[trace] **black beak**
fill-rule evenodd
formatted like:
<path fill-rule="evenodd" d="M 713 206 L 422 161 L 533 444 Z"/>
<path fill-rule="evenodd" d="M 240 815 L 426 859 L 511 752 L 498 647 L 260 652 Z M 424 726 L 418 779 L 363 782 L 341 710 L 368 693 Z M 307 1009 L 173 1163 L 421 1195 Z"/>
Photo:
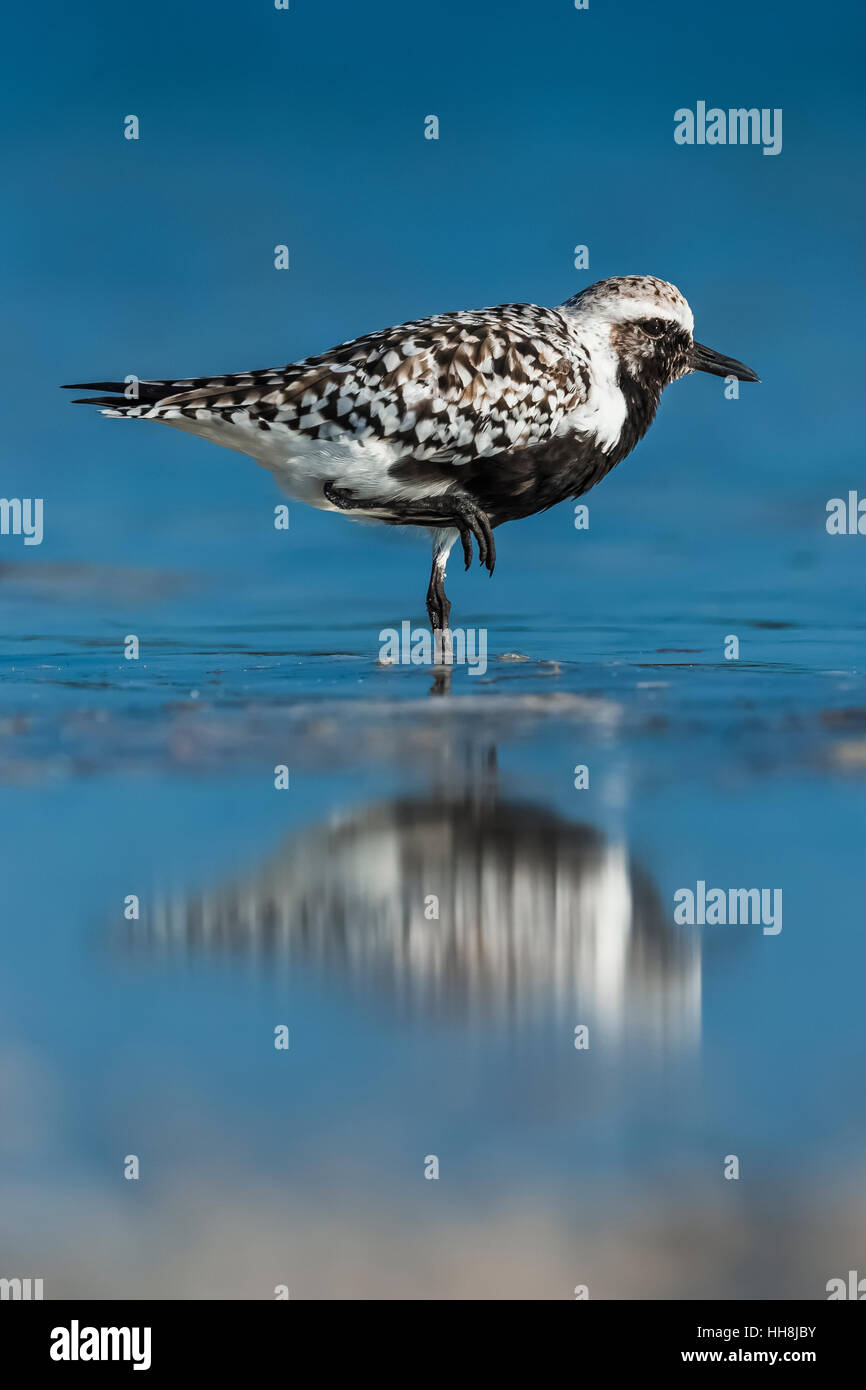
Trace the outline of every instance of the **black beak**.
<path fill-rule="evenodd" d="M 722 377 L 732 377 L 745 382 L 759 382 L 760 378 L 752 369 L 735 359 L 727 357 L 701 344 L 693 342 L 691 362 L 693 371 L 701 371 Z"/>

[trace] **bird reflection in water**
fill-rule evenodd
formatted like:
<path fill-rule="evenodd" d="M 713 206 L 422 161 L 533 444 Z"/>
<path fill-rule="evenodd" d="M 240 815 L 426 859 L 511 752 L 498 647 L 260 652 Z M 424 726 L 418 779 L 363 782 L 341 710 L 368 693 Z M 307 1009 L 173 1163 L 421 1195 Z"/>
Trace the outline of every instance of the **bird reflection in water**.
<path fill-rule="evenodd" d="M 527 1018 L 552 1013 L 595 1022 L 611 1039 L 636 1033 L 642 1040 L 679 1045 L 697 1037 L 700 1014 L 700 944 L 669 921 L 651 877 L 631 861 L 626 847 L 551 810 L 501 798 L 491 790 L 386 800 L 342 812 L 324 823 L 295 832 L 255 870 L 221 886 L 191 895 L 163 895 L 135 927 L 132 944 L 148 951 L 254 957 L 267 962 L 269 970 L 294 966 L 313 968 L 413 1012 L 457 1018 Z"/>

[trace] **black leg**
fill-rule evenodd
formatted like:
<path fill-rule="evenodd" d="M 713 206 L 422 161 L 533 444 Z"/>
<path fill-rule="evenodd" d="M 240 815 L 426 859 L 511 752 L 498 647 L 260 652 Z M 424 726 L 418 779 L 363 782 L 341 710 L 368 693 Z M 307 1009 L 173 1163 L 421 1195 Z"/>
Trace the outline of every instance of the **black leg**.
<path fill-rule="evenodd" d="M 446 595 L 444 585 L 445 573 L 439 555 L 434 553 L 430 579 L 427 594 L 427 611 L 433 632 L 448 630 L 451 604 Z"/>
<path fill-rule="evenodd" d="M 452 672 L 453 648 L 450 621 L 451 604 L 445 593 L 445 569 L 453 538 L 449 539 L 444 534 L 434 535 L 433 558 L 427 596 L 427 611 L 433 634 L 434 648 L 434 679 L 431 693 L 442 695 L 449 691 Z"/>

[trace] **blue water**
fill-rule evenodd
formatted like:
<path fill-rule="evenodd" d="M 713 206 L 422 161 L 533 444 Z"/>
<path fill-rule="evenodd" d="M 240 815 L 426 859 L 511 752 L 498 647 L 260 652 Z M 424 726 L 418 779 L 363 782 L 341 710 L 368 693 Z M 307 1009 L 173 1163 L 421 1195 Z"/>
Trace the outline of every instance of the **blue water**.
<path fill-rule="evenodd" d="M 483 676 L 455 668 L 449 695 L 432 694 L 429 670 L 377 665 L 379 623 L 420 620 L 427 556 L 420 543 L 293 509 L 291 532 L 250 545 L 251 509 L 211 514 L 205 534 L 181 524 L 166 567 L 108 558 L 76 563 L 29 555 L 7 563 L 2 582 L 2 873 L 5 892 L 2 1074 L 5 1260 L 45 1278 L 48 1296 L 270 1297 L 285 1282 L 294 1297 L 568 1297 L 579 1282 L 595 1297 L 822 1296 L 826 1279 L 857 1265 L 863 1153 L 862 840 L 866 743 L 861 594 L 847 569 L 856 539 L 827 537 L 820 514 L 738 536 L 733 566 L 724 524 L 686 531 L 641 503 L 640 483 L 612 538 L 600 490 L 588 532 L 574 532 L 567 508 L 501 534 L 501 574 L 453 577 L 460 619 L 488 627 L 489 667 Z M 783 928 L 675 926 L 673 893 L 701 879 L 710 885 L 782 888 Z M 121 655 L 127 633 L 142 641 L 137 663 Z M 125 1155 L 139 1155 L 139 1181 L 123 1179 Z M 275 765 L 290 767 L 290 789 L 274 790 Z M 739 1181 L 722 1177 L 727 1154 L 740 1157 Z M 576 1025 L 589 1025 L 590 1049 L 574 1050 Z M 727 635 L 740 636 L 739 661 L 722 656 Z M 590 788 L 574 789 L 574 765 L 589 767 Z M 123 918 L 129 893 L 140 895 L 140 919 Z M 440 897 L 439 921 L 424 918 L 426 895 Z M 288 1052 L 272 1046 L 277 1025 L 290 1028 Z M 215 534 L 224 536 L 228 564 L 214 565 Z M 429 1154 L 440 1158 L 439 1181 L 423 1178 Z"/>
<path fill-rule="evenodd" d="M 863 537 L 826 534 L 826 502 L 862 485 L 862 7 L 734 3 L 723 16 L 687 2 L 492 7 L 453 0 L 414 11 L 400 3 L 184 8 L 153 0 L 144 43 L 139 12 L 96 0 L 83 12 L 48 6 L 9 17 L 0 90 L 9 206 L 3 220 L 3 496 L 44 498 L 43 544 L 0 535 L 0 866 L 4 895 L 0 996 L 0 1276 L 43 1277 L 46 1297 L 271 1297 L 281 1284 L 296 1298 L 569 1298 L 580 1284 L 595 1298 L 824 1297 L 827 1280 L 864 1267 L 863 837 L 866 766 Z M 487 633 L 487 671 L 456 670 L 444 695 L 424 669 L 378 663 L 382 629 L 424 621 L 428 542 L 291 506 L 290 530 L 275 531 L 273 480 L 246 459 L 165 428 L 99 418 L 61 396 L 60 381 L 232 371 L 297 359 L 372 329 L 448 309 L 522 300 L 554 305 L 598 277 L 639 272 L 671 278 L 693 304 L 698 339 L 754 365 L 763 379 L 733 401 L 707 376 L 672 386 L 640 449 L 589 495 L 590 529 L 577 532 L 569 505 L 500 530 L 495 577 L 451 563 L 452 621 Z M 698 100 L 784 110 L 784 150 L 675 146 L 673 112 Z M 676 925 L 673 895 L 697 886 L 782 889 L 783 927 Z M 140 116 L 141 140 L 123 140 L 125 114 Z M 440 141 L 423 140 L 427 112 L 441 117 Z M 286 243 L 292 270 L 274 270 L 274 245 Z M 574 245 L 589 245 L 590 270 L 574 270 Z"/>

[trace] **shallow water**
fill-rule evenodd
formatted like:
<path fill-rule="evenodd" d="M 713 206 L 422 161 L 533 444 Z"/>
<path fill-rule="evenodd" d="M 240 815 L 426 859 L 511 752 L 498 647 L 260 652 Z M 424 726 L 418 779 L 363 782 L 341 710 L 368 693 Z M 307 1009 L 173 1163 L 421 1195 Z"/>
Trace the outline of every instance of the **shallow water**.
<path fill-rule="evenodd" d="M 483 676 L 456 668 L 448 695 L 434 694 L 429 670 L 378 665 L 379 628 L 421 618 L 425 564 L 420 547 L 359 528 L 297 527 L 288 560 L 249 546 L 228 571 L 215 566 L 210 534 L 184 538 L 183 563 L 163 568 L 18 556 L 0 574 L 3 671 L 0 708 L 6 947 L 2 978 L 2 1240 L 6 1266 L 46 1279 L 46 1297 L 271 1297 L 281 1283 L 296 1297 L 565 1297 L 585 1283 L 592 1297 L 815 1297 L 863 1256 L 862 837 L 866 743 L 862 605 L 847 556 L 812 525 L 740 539 L 729 570 L 717 546 L 648 535 L 637 514 L 602 544 L 547 518 L 544 531 L 504 532 L 497 577 L 453 575 L 454 619 L 488 629 L 489 665 Z M 673 893 L 698 884 L 783 889 L 783 927 L 676 925 Z M 141 637 L 140 660 L 123 660 L 126 634 Z M 740 660 L 723 659 L 726 635 L 740 635 Z M 140 896 L 139 920 L 124 919 L 126 895 Z M 274 789 L 275 765 L 289 766 L 289 790 Z M 724 1179 L 726 1155 L 739 1156 L 740 1180 Z M 141 1161 L 137 1183 L 122 1176 L 128 1154 Z M 589 1025 L 589 1050 L 574 1048 L 576 1026 Z M 575 765 L 589 767 L 589 788 L 574 789 Z M 439 1157 L 439 1181 L 424 1180 L 427 1156 Z M 277 1026 L 289 1027 L 289 1050 L 274 1050 Z"/>

